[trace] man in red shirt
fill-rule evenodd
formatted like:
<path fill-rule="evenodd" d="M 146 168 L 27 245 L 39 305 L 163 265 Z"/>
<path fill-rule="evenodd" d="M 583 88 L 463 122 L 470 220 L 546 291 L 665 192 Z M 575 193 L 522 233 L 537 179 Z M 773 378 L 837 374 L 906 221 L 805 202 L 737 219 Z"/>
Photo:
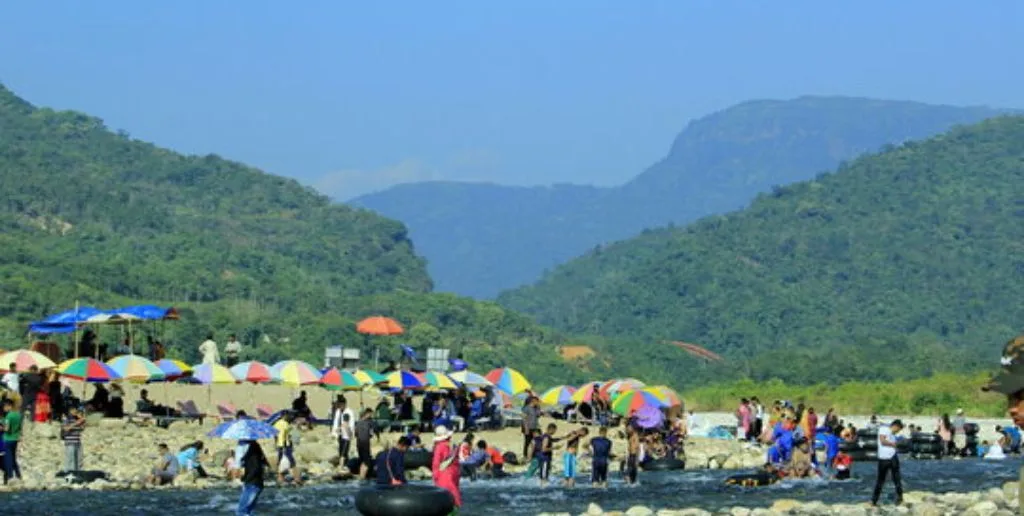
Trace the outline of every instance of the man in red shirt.
<path fill-rule="evenodd" d="M 502 453 L 497 449 L 487 444 L 483 439 L 478 442 L 478 448 L 484 450 L 486 454 L 485 468 L 491 473 L 492 477 L 500 477 L 505 475 L 503 470 L 504 460 Z"/>

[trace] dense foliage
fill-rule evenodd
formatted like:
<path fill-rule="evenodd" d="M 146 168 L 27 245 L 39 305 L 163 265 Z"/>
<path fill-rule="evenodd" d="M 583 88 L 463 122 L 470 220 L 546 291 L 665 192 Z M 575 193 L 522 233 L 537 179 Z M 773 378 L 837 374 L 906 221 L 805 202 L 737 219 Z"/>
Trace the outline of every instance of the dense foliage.
<path fill-rule="evenodd" d="M 647 232 L 637 238 L 596 250 L 555 270 L 535 285 L 504 294 L 498 302 L 566 331 L 636 339 L 648 343 L 676 339 L 699 344 L 727 357 L 713 375 L 703 375 L 691 363 L 660 360 L 647 367 L 664 369 L 663 375 L 692 377 L 692 384 L 720 377 L 723 371 L 760 380 L 776 377 L 795 383 L 837 382 L 847 379 L 887 380 L 994 365 L 1000 344 L 1020 330 L 1024 315 L 1020 297 L 1024 281 L 1024 196 L 1024 117 L 1004 117 L 961 128 L 923 142 L 910 142 L 841 166 L 837 172 L 760 195 L 749 208 L 732 214 L 707 218 L 686 228 L 668 228 Z M 660 346 L 647 344 L 644 352 L 665 356 Z"/>
<path fill-rule="evenodd" d="M 892 143 L 927 137 L 962 123 L 972 123 L 999 113 L 986 108 L 963 108 L 851 98 L 805 97 L 789 101 L 757 101 L 744 103 L 692 122 L 676 139 L 668 155 L 630 182 L 614 189 L 564 185 L 530 188 L 439 182 L 404 185 L 353 200 L 351 204 L 366 207 L 406 223 L 419 251 L 427 258 L 429 270 L 439 290 L 486 298 L 495 297 L 500 291 L 536 281 L 543 272 L 604 243 L 635 236 L 644 229 L 672 223 L 688 223 L 707 215 L 737 209 L 773 186 L 809 179 L 843 161 Z"/>
<path fill-rule="evenodd" d="M 0 348 L 13 348 L 24 342 L 27 322 L 74 306 L 75 302 L 106 307 L 147 302 L 180 307 L 183 320 L 132 328 L 138 338 L 150 333 L 163 337 L 172 356 L 195 361 L 198 344 L 210 330 L 222 344 L 228 333 L 237 333 L 246 347 L 246 357 L 270 361 L 296 357 L 319 363 L 326 345 L 359 346 L 368 353 L 379 344 L 384 357 L 397 357 L 397 342 L 453 347 L 482 367 L 509 363 L 535 375 L 579 377 L 577 368 L 569 372 L 554 350 L 562 337 L 494 304 L 429 293 L 431 283 L 421 259 L 415 256 L 402 224 L 361 209 L 341 206 L 295 182 L 213 156 L 183 156 L 105 129 L 102 121 L 79 113 L 36 108 L 0 87 L 0 227 Z M 372 314 L 392 315 L 410 329 L 406 339 L 367 339 L 354 333 L 355 321 Z M 102 328 L 101 339 L 110 343 L 120 338 L 122 328 Z"/>
<path fill-rule="evenodd" d="M 756 384 L 749 380 L 692 389 L 684 393 L 688 406 L 699 411 L 734 411 L 741 397 L 758 396 L 762 401 L 789 400 L 795 403 L 804 403 L 822 413 L 829 408 L 835 408 L 841 416 L 845 414 L 918 415 L 936 416 L 942 414 L 954 414 L 956 409 L 964 407 L 969 417 L 1006 417 L 1006 399 L 1002 395 L 984 392 L 979 388 L 991 378 L 985 373 L 972 374 L 943 374 L 911 380 L 892 382 L 868 382 L 850 381 L 838 385 L 823 383 L 805 386 L 790 385 L 778 380 L 774 380 Z"/>

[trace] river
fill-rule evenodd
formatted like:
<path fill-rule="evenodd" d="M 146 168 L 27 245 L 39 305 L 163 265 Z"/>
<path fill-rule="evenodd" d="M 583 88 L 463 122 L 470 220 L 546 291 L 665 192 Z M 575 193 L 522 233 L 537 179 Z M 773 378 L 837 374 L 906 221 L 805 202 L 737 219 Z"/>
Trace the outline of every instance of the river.
<path fill-rule="evenodd" d="M 592 501 L 606 510 L 623 510 L 634 505 L 645 505 L 654 509 L 698 507 L 711 511 L 730 506 L 767 507 L 776 499 L 784 498 L 831 503 L 850 503 L 868 501 L 874 480 L 875 463 L 861 463 L 854 466 L 854 479 L 840 482 L 818 480 L 787 482 L 760 488 L 725 487 L 722 480 L 737 471 L 717 470 L 699 470 L 683 472 L 641 473 L 639 486 L 625 486 L 616 472 L 607 490 L 579 486 L 573 490 L 556 487 L 539 488 L 536 481 L 515 477 L 499 481 L 463 482 L 464 504 L 461 515 L 480 515 L 501 513 L 532 514 L 539 512 L 564 511 L 577 514 L 585 511 Z M 0 495 L 0 505 L 4 514 L 93 515 L 233 514 L 238 490 L 171 490 L 144 491 L 67 491 L 17 492 Z M 1014 458 L 999 462 L 967 460 L 919 461 L 905 459 L 901 462 L 905 490 L 923 490 L 937 492 L 964 492 L 988 489 L 1017 478 L 1021 460 Z M 261 498 L 257 514 L 267 514 L 355 514 L 353 498 L 359 487 L 355 482 L 299 488 L 268 488 Z M 889 481 L 882 501 L 891 500 L 892 486 Z"/>

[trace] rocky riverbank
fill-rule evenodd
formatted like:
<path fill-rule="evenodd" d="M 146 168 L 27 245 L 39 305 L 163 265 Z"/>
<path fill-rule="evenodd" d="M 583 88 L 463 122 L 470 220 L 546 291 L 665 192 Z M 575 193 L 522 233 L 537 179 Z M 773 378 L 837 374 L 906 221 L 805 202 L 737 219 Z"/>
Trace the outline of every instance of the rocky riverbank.
<path fill-rule="evenodd" d="M 867 504 L 828 504 L 816 501 L 805 502 L 792 499 L 779 499 L 769 507 L 752 508 L 739 506 L 727 508 L 712 512 L 698 508 L 672 509 L 656 509 L 645 506 L 634 506 L 625 511 L 604 511 L 598 504 L 591 504 L 581 516 L 753 516 L 798 515 L 812 516 L 825 515 L 848 515 L 852 516 L 877 514 L 886 515 L 939 516 L 961 515 L 966 516 L 1012 516 L 1020 513 L 1018 482 L 1008 482 L 1001 488 L 994 488 L 981 492 L 957 493 L 936 493 L 921 491 L 906 492 L 901 506 L 883 505 L 872 507 Z M 541 516 L 571 516 L 570 513 L 541 513 Z"/>
<path fill-rule="evenodd" d="M 215 419 L 207 419 L 204 424 L 176 422 L 165 428 L 137 424 L 124 419 L 109 419 L 90 417 L 83 435 L 84 469 L 104 471 L 110 478 L 83 485 L 72 485 L 55 474 L 61 470 L 64 453 L 58 426 L 52 423 L 26 425 L 18 453 L 24 480 L 0 487 L 0 491 L 15 490 L 87 489 L 98 490 L 123 489 L 139 490 L 149 488 L 143 483 L 157 460 L 156 444 L 165 443 L 174 451 L 191 442 L 201 439 L 209 452 L 201 460 L 210 475 L 223 476 L 223 460 L 231 453 L 234 442 L 210 438 L 205 435 L 218 423 Z M 317 484 L 345 480 L 347 473 L 339 465 L 336 440 L 330 436 L 328 428 L 321 426 L 309 431 L 297 431 L 295 456 L 308 483 Z M 692 438 L 686 443 L 687 469 L 743 469 L 757 467 L 763 462 L 763 449 L 737 442 L 703 438 Z M 496 431 L 479 432 L 476 436 L 503 450 L 521 453 L 522 439 L 518 427 Z M 191 489 L 226 487 L 233 484 L 214 478 L 196 478 L 189 474 L 182 474 L 176 480 L 173 487 Z M 626 445 L 624 438 L 617 430 L 610 435 L 614 442 L 613 451 L 621 454 Z M 397 438 L 398 434 L 384 434 L 380 441 L 374 442 L 374 453 L 391 441 Z M 411 479 L 430 478 L 426 469 L 408 473 Z M 263 443 L 272 463 L 276 463 L 271 440 Z M 589 471 L 589 460 L 584 456 L 581 461 L 581 471 Z M 526 466 L 510 466 L 506 469 L 513 473 L 524 470 Z M 576 426 L 560 423 L 559 434 Z M 424 435 L 424 444 L 430 446 L 430 436 Z M 561 464 L 556 460 L 556 473 Z"/>

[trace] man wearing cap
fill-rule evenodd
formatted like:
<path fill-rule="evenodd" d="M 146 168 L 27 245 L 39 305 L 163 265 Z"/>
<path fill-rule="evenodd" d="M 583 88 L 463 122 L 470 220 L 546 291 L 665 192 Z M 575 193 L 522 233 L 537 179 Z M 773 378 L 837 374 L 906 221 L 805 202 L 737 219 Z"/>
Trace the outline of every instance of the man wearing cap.
<path fill-rule="evenodd" d="M 902 482 L 896 446 L 897 442 L 895 437 L 903 428 L 902 422 L 897 418 L 888 426 L 879 426 L 878 431 L 878 442 L 877 446 L 878 464 L 878 470 L 871 505 L 876 507 L 887 475 L 891 471 L 896 492 L 896 505 L 902 504 L 903 495 Z"/>
<path fill-rule="evenodd" d="M 993 378 L 988 385 L 984 386 L 982 390 L 997 392 L 1007 396 L 1007 411 L 1016 427 L 1024 430 L 1024 356 L 1024 334 L 1008 341 L 1003 350 L 1001 358 L 1001 369 Z M 1020 477 L 1024 480 L 1024 468 Z"/>

